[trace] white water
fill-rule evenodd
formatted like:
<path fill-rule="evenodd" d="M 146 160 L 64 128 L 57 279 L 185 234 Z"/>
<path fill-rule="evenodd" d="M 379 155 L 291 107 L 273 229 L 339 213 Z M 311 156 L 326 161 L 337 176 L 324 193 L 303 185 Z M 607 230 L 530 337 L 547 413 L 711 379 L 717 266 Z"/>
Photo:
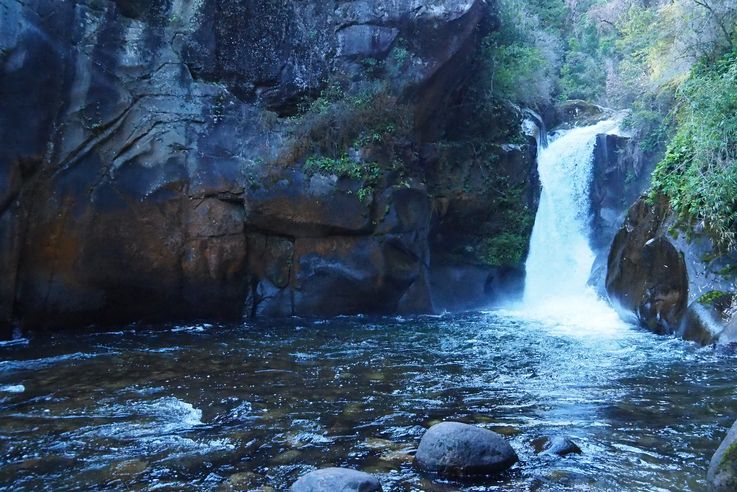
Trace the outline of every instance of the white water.
<path fill-rule="evenodd" d="M 595 258 L 588 239 L 590 227 L 590 188 L 593 176 L 593 153 L 597 135 L 619 132 L 619 120 L 607 120 L 592 126 L 578 128 L 561 133 L 545 148 L 540 149 L 538 167 L 542 188 L 540 203 L 531 238 L 530 251 L 526 265 L 526 279 L 523 308 L 526 315 L 557 322 L 575 331 L 585 326 L 598 333 L 615 330 L 622 326 L 622 322 L 606 302 L 600 299 L 588 284 L 591 268 Z"/>

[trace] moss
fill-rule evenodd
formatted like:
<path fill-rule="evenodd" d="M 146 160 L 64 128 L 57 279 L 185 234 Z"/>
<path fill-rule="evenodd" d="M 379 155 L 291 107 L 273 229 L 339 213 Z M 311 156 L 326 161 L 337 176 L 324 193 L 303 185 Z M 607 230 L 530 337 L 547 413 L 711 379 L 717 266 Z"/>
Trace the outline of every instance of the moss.
<path fill-rule="evenodd" d="M 732 277 L 736 275 L 737 275 L 737 263 L 732 263 L 728 265 L 727 265 L 719 270 L 716 274 L 726 277 Z"/>
<path fill-rule="evenodd" d="M 720 299 L 731 295 L 730 293 L 722 291 L 714 290 L 715 291 L 710 291 L 704 294 L 696 301 L 703 305 L 712 305 Z"/>
<path fill-rule="evenodd" d="M 495 206 L 500 212 L 503 229 L 498 233 L 486 239 L 482 243 L 481 259 L 486 265 L 494 267 L 521 267 L 527 256 L 529 248 L 529 240 L 534 222 L 534 216 L 531 210 L 526 205 L 521 188 L 517 187 L 510 189 L 496 201 Z"/>
<path fill-rule="evenodd" d="M 730 467 L 735 467 L 735 464 L 737 464 L 737 439 L 731 444 L 729 445 L 725 451 L 719 464 L 719 468 Z"/>
<path fill-rule="evenodd" d="M 528 246 L 528 238 L 519 234 L 505 233 L 501 234 L 485 240 L 482 246 L 483 250 L 483 254 L 482 259 L 486 265 L 494 267 L 515 267 L 521 265 L 525 259 Z"/>
<path fill-rule="evenodd" d="M 308 159 L 305 164 L 305 170 L 309 173 L 318 173 L 328 175 L 335 175 L 341 178 L 345 178 L 363 182 L 363 186 L 357 192 L 358 199 L 364 202 L 372 195 L 379 180 L 382 174 L 382 170 L 378 164 L 373 162 L 366 163 L 353 160 L 348 155 L 344 154 L 338 159 L 320 156 L 313 156 Z"/>

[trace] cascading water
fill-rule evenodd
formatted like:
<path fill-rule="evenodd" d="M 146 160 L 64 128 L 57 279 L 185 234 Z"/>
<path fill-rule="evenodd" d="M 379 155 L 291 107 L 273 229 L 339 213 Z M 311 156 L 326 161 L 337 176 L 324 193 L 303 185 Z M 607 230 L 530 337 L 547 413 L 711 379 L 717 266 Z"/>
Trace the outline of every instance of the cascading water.
<path fill-rule="evenodd" d="M 588 234 L 590 227 L 590 190 L 593 174 L 593 153 L 597 134 L 617 133 L 620 120 L 614 119 L 601 122 L 592 126 L 577 128 L 561 133 L 546 147 L 539 150 L 538 166 L 542 189 L 540 202 L 531 239 L 529 256 L 526 265 L 526 280 L 524 298 L 524 309 L 528 313 L 576 325 L 584 324 L 589 326 L 593 323 L 616 327 L 621 324 L 611 308 L 599 298 L 588 284 L 591 268 L 595 257 L 589 243 Z"/>

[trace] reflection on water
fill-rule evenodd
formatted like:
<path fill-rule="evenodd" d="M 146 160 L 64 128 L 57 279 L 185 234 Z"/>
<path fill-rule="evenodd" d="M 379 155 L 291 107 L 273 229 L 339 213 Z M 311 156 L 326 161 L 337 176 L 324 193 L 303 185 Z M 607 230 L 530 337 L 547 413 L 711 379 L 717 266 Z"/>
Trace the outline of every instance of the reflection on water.
<path fill-rule="evenodd" d="M 386 490 L 643 490 L 703 490 L 708 459 L 736 415 L 737 358 L 620 325 L 613 331 L 594 330 L 520 313 L 498 312 L 467 315 L 400 319 L 341 318 L 333 321 L 298 320 L 229 327 L 204 325 L 102 333 L 68 334 L 0 346 L 0 486 L 14 489 L 85 488 L 244 490 L 271 487 L 281 491 L 306 470 L 329 465 L 348 466 L 378 474 Z M 426 426 L 446 418 L 477 424 L 507 435 L 522 460 L 510 474 L 493 483 L 469 486 L 428 481 L 411 469 L 412 454 Z M 585 454 L 556 459 L 535 455 L 530 441 L 550 433 L 570 436 Z"/>

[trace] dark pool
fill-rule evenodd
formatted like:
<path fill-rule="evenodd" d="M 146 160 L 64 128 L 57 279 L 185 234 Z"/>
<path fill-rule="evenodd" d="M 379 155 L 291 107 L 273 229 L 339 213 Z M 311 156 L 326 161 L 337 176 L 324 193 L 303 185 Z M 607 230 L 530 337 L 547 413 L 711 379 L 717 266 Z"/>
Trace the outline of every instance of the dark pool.
<path fill-rule="evenodd" d="M 497 490 L 613 490 L 617 491 L 704 490 L 708 459 L 737 415 L 737 357 L 625 326 L 605 330 L 527 319 L 512 311 L 414 318 L 342 318 L 330 321 L 293 320 L 235 326 L 201 325 L 36 337 L 0 345 L 0 487 L 15 490 L 127 489 L 132 490 L 285 490 L 301 473 L 326 465 L 347 466 L 378 474 L 386 490 L 406 491 Z M 522 460 L 509 474 L 489 483 L 470 485 L 433 481 L 413 471 L 411 457 L 426 426 L 447 419 L 477 424 L 506 435 Z M 569 436 L 582 447 L 583 454 L 558 459 L 536 455 L 530 441 L 548 434 Z"/>

